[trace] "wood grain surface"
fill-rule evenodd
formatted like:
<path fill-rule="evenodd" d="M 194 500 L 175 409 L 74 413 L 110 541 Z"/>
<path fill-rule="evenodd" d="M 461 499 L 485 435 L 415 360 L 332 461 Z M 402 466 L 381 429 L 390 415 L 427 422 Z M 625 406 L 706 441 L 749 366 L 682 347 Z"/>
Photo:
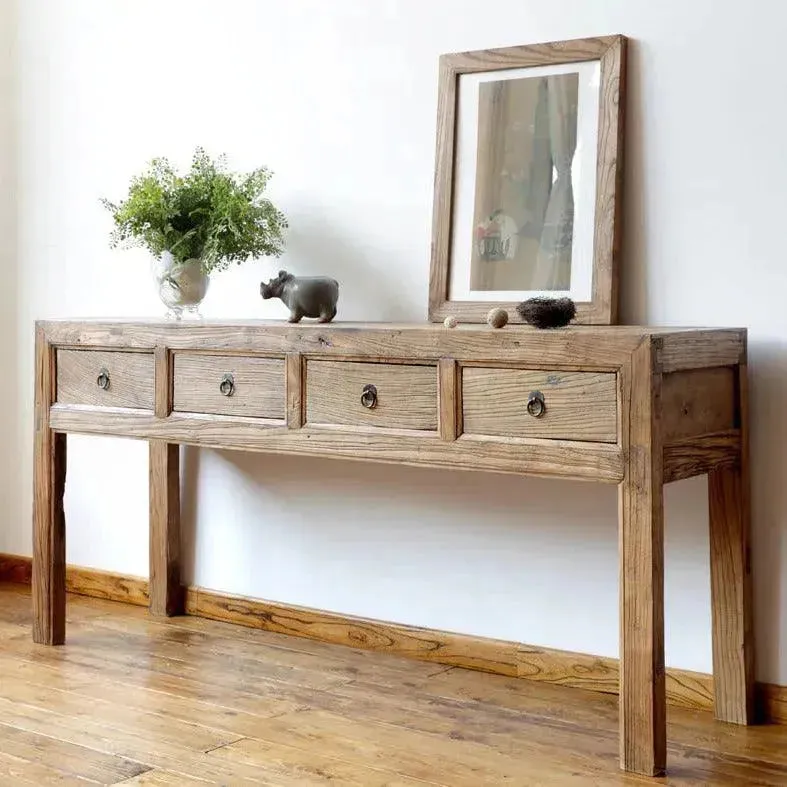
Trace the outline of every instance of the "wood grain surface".
<path fill-rule="evenodd" d="M 631 368 L 623 371 L 629 404 L 624 428 L 625 442 L 629 457 L 623 481 L 619 486 L 620 510 L 620 639 L 621 661 L 620 690 L 620 727 L 621 765 L 623 769 L 650 776 L 662 774 L 666 766 L 666 702 L 664 664 L 664 553 L 662 471 L 662 450 L 658 419 L 660 376 L 655 369 L 655 347 L 646 340 L 633 355 Z"/>
<path fill-rule="evenodd" d="M 362 639 L 354 635 L 357 618 L 309 608 L 305 616 L 301 608 L 245 597 L 239 597 L 192 586 L 184 589 L 186 614 L 199 619 L 223 621 L 248 628 L 266 628 L 265 621 L 273 614 L 289 619 L 287 636 L 321 641 L 409 658 L 419 652 L 411 647 L 400 647 L 396 632 L 400 627 L 409 635 L 412 626 L 360 619 L 362 627 L 375 633 Z M 558 650 L 508 641 L 463 635 L 463 666 L 494 674 L 514 677 L 529 681 L 614 695 L 619 694 L 619 662 L 617 658 Z M 66 588 L 72 594 L 145 607 L 149 604 L 148 579 L 70 565 L 66 569 Z M 666 668 L 666 696 L 668 705 L 713 713 L 714 708 L 714 680 L 711 674 L 672 668 Z M 756 715 L 763 722 L 787 724 L 787 687 L 759 682 L 756 686 Z M 440 630 L 414 628 L 417 637 L 435 642 L 435 659 L 421 659 L 455 667 L 456 634 Z M 0 553 L 0 582 L 30 585 L 31 558 Z M 322 630 L 331 635 L 330 640 L 315 635 Z M 306 616 L 303 633 L 296 620 Z M 380 643 L 386 643 L 383 649 L 376 647 Z"/>
<path fill-rule="evenodd" d="M 753 642 L 751 596 L 751 570 L 748 540 L 748 525 L 741 486 L 740 467 L 733 466 L 711 471 L 708 478 L 708 490 L 710 509 L 710 555 L 712 596 L 724 597 L 713 604 L 713 656 L 716 691 L 716 715 L 721 720 L 741 724 L 751 723 L 753 719 Z"/>
<path fill-rule="evenodd" d="M 147 578 L 130 576 L 102 570 L 72 565 L 66 565 L 66 590 L 70 594 L 146 607 L 149 603 L 149 583 Z M 0 582 L 27 585 L 31 585 L 32 561 L 29 557 L 0 553 Z"/>
<path fill-rule="evenodd" d="M 388 652 L 441 664 L 470 667 L 512 676 L 517 675 L 516 646 L 510 643 L 377 621 L 218 593 L 202 589 L 189 592 L 189 612 L 201 617 L 235 623 L 274 632 L 382 652 Z"/>
<path fill-rule="evenodd" d="M 620 682 L 619 660 L 614 658 L 520 645 L 517 654 L 517 677 L 540 682 L 580 689 L 584 689 L 618 695 Z M 709 711 L 713 708 L 713 675 L 674 668 L 666 669 L 666 701 L 670 706 Z"/>
<path fill-rule="evenodd" d="M 534 369 L 565 368 L 591 370 L 614 370 L 625 362 L 646 336 L 660 337 L 659 364 L 664 372 L 687 368 L 736 364 L 745 352 L 746 330 L 731 328 L 704 329 L 663 326 L 596 326 L 576 325 L 549 331 L 511 324 L 498 331 L 485 325 L 461 325 L 451 330 L 428 323 L 342 323 L 293 325 L 280 321 L 201 321 L 197 323 L 160 321 L 43 320 L 36 323 L 45 333 L 49 342 L 57 346 L 144 349 L 166 346 L 173 350 L 198 350 L 215 353 L 284 355 L 290 351 L 325 358 L 358 358 L 438 361 L 443 356 L 469 362 L 511 363 Z"/>
<path fill-rule="evenodd" d="M 30 585 L 32 580 L 32 558 L 15 555 L 0 553 L 0 582 L 12 583 Z"/>
<path fill-rule="evenodd" d="M 440 59 L 458 73 L 475 73 L 493 70 L 542 66 L 601 59 L 610 48 L 620 43 L 621 36 L 604 36 L 600 37 L 565 40 L 480 50 L 466 51 L 442 55 Z"/>
<path fill-rule="evenodd" d="M 617 386 L 615 374 L 605 373 L 564 372 L 559 370 L 536 371 L 463 367 L 462 398 L 463 426 L 464 433 L 616 443 L 617 437 Z M 543 394 L 546 406 L 544 414 L 536 418 L 527 412 L 527 402 L 529 394 L 537 391 Z"/>
<path fill-rule="evenodd" d="M 440 441 L 435 433 L 406 430 L 380 430 L 376 427 L 305 427 L 299 430 L 288 430 L 283 422 L 261 423 L 252 419 L 222 418 L 215 416 L 186 416 L 174 414 L 166 420 L 120 410 L 92 411 L 55 405 L 50 415 L 52 428 L 69 433 L 100 434 L 164 440 L 174 443 L 250 451 L 267 451 L 297 455 L 310 455 L 351 460 L 484 471 L 617 483 L 623 478 L 623 461 L 620 447 L 613 444 L 534 439 L 530 440 L 464 435 L 452 442 Z"/>
<path fill-rule="evenodd" d="M 664 444 L 695 435 L 724 432 L 736 428 L 736 367 L 717 367 L 676 372 L 663 376 L 661 398 L 661 426 Z"/>
<path fill-rule="evenodd" d="M 63 644 L 65 637 L 65 561 L 66 557 L 64 500 L 66 469 L 66 435 L 53 432 L 49 421 L 51 404 L 55 396 L 55 353 L 42 330 L 37 330 L 35 340 L 34 439 L 33 474 L 33 562 L 32 568 L 33 641 L 50 645 Z"/>
<path fill-rule="evenodd" d="M 289 429 L 300 429 L 304 422 L 303 403 L 304 361 L 300 353 L 288 353 L 285 360 L 286 374 L 286 422 Z"/>
<path fill-rule="evenodd" d="M 440 322 L 449 314 L 447 308 L 447 295 L 449 291 L 449 275 L 453 208 L 453 188 L 455 157 L 457 88 L 458 75 L 454 64 L 448 57 L 442 56 L 439 60 L 438 72 L 435 165 L 433 188 L 432 226 L 428 316 L 432 322 Z M 473 318 L 469 322 L 480 322 Z M 462 315 L 456 314 L 458 320 Z"/>
<path fill-rule="evenodd" d="M 455 360 L 448 358 L 444 358 L 439 361 L 438 368 L 439 432 L 441 439 L 448 441 L 454 441 L 461 431 L 459 425 L 461 421 L 461 396 L 458 389 L 458 367 Z"/>
<path fill-rule="evenodd" d="M 181 585 L 180 544 L 180 506 L 179 445 L 158 440 L 151 440 L 149 446 L 149 551 L 150 607 L 151 613 L 157 615 L 172 615 L 181 614 L 183 609 L 183 595 Z"/>
<path fill-rule="evenodd" d="M 625 133 L 627 78 L 627 38 L 617 35 L 600 57 L 600 91 L 597 151 L 594 247 L 594 264 L 592 284 L 592 297 L 584 322 L 599 324 L 614 324 L 618 321 L 619 301 L 620 256 L 623 239 L 623 220 Z"/>
<path fill-rule="evenodd" d="M 174 411 L 280 419 L 285 418 L 285 365 L 283 359 L 277 359 L 178 352 L 174 354 Z M 223 395 L 219 385 L 226 374 L 232 375 L 234 387 L 230 396 Z"/>
<path fill-rule="evenodd" d="M 71 594 L 117 602 L 138 606 L 148 607 L 150 603 L 149 580 L 96 569 L 68 565 L 66 569 L 66 590 Z"/>
<path fill-rule="evenodd" d="M 332 424 L 437 431 L 437 415 L 437 369 L 433 366 L 419 366 L 399 364 L 338 362 L 309 359 L 306 364 L 306 424 Z M 362 391 L 367 384 L 375 385 L 377 392 L 377 405 L 370 409 L 361 404 Z"/>
<path fill-rule="evenodd" d="M 668 333 L 661 336 L 657 351 L 656 364 L 663 374 L 682 370 L 732 366 L 746 363 L 747 329 L 726 329 L 720 332 L 714 330 L 698 329 L 693 331 Z"/>
<path fill-rule="evenodd" d="M 23 633 L 4 639 L 0 660 L 3 688 L 0 704 L 0 781 L 13 785 L 80 784 L 268 784 L 284 787 L 335 783 L 356 787 L 406 785 L 462 787 L 505 784 L 556 787 L 591 784 L 600 787 L 653 784 L 652 779 L 618 772 L 616 744 L 617 711 L 614 697 L 375 653 L 188 617 L 149 618 L 144 610 L 98 600 L 69 597 L 69 615 L 77 636 L 65 649 L 37 648 Z M 713 785 L 778 787 L 787 779 L 787 731 L 782 727 L 743 728 L 715 723 L 711 715 L 675 708 L 670 711 L 671 767 L 665 782 L 675 787 Z M 7 585 L 0 590 L 2 616 L 30 625 L 30 597 Z"/>
<path fill-rule="evenodd" d="M 35 555 L 45 571 L 33 571 L 37 638 L 50 644 L 62 640 L 64 580 L 63 492 L 66 432 L 112 435 L 152 440 L 151 495 L 152 610 L 177 611 L 171 600 L 177 592 L 177 474 L 168 445 L 188 444 L 234 450 L 249 450 L 611 482 L 620 484 L 621 622 L 621 764 L 626 771 L 652 775 L 662 772 L 665 762 L 665 696 L 663 625 L 663 481 L 699 471 L 711 472 L 711 504 L 717 535 L 712 538 L 718 576 L 735 577 L 737 564 L 748 566 L 748 456 L 745 443 L 745 385 L 731 399 L 728 373 L 714 369 L 745 359 L 745 330 L 582 326 L 543 332 L 511 325 L 499 331 L 465 326 L 452 330 L 430 326 L 288 326 L 246 322 L 176 325 L 163 323 L 46 321 L 37 325 L 39 349 L 36 366 L 36 476 Z M 499 434 L 469 434 L 474 418 L 465 401 L 475 381 L 487 393 L 496 374 L 508 376 L 497 401 L 510 389 L 510 381 L 534 374 L 557 389 L 561 374 L 576 381 L 611 380 L 611 395 L 601 401 L 614 403 L 605 443 L 591 431 L 592 441 L 513 436 L 509 425 Z M 165 380 L 180 354 L 204 358 L 206 364 L 278 361 L 281 404 L 277 419 L 217 413 L 167 413 L 170 387 Z M 150 408 L 97 405 L 88 398 L 53 405 L 54 353 L 74 353 L 80 363 L 89 355 L 149 358 Z M 727 677 L 715 688 L 721 712 L 750 720 L 751 656 L 748 647 L 749 613 L 745 580 L 733 580 L 732 592 L 713 591 L 715 656 Z M 361 408 L 360 393 L 367 382 L 378 386 L 377 408 Z M 467 658 L 471 645 L 464 638 L 449 647 L 449 658 Z M 662 376 L 696 368 L 710 371 L 673 378 L 664 397 Z M 187 597 L 188 608 L 204 608 L 207 597 L 200 591 Z M 490 664 L 499 647 L 481 654 L 479 664 Z M 557 399 L 548 398 L 547 412 L 560 412 Z M 595 413 L 599 395 L 582 409 Z M 299 409 L 310 423 L 297 428 Z M 743 406 L 730 418 L 730 400 Z M 574 437 L 584 429 L 583 421 L 569 430 Z M 302 625 L 319 628 L 322 620 L 307 620 Z M 231 612 L 247 608 L 232 599 Z M 722 432 L 702 431 L 733 424 Z"/>
<path fill-rule="evenodd" d="M 735 465 L 712 469 L 708 477 L 708 488 L 710 531 L 710 558 L 713 646 L 713 665 L 715 680 L 715 713 L 720 720 L 740 724 L 751 724 L 754 719 L 754 679 L 755 657 L 753 624 L 750 505 L 750 490 L 747 425 L 748 395 L 747 366 L 738 367 L 738 398 L 740 409 L 739 421 L 742 425 L 740 442 L 741 452 L 740 461 Z"/>
<path fill-rule="evenodd" d="M 152 353 L 57 349 L 57 389 L 56 402 L 64 404 L 91 405 L 101 407 L 120 407 L 153 410 L 155 398 L 154 389 L 154 357 Z M 109 372 L 109 387 L 105 391 L 96 383 L 102 368 Z"/>
<path fill-rule="evenodd" d="M 700 435 L 670 442 L 663 448 L 663 464 L 664 484 L 702 474 L 706 474 L 717 468 L 726 467 L 737 464 L 740 460 L 740 431 L 736 429 L 716 434 Z"/>
<path fill-rule="evenodd" d="M 154 352 L 154 364 L 155 368 L 154 377 L 155 415 L 160 418 L 165 418 L 172 412 L 172 387 L 172 355 L 168 348 L 159 345 Z"/>
<path fill-rule="evenodd" d="M 762 722 L 787 725 L 787 686 L 765 683 L 755 683 L 755 719 Z"/>

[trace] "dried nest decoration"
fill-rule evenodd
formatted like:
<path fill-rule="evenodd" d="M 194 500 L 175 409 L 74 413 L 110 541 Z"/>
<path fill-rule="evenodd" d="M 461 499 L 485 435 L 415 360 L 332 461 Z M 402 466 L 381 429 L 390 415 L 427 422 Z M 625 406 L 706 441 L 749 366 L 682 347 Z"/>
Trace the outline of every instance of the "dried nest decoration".
<path fill-rule="evenodd" d="M 556 328 L 566 326 L 576 316 L 576 308 L 574 303 L 570 298 L 564 297 L 555 299 L 543 297 L 534 297 L 519 304 L 516 309 L 524 321 L 540 329 Z"/>

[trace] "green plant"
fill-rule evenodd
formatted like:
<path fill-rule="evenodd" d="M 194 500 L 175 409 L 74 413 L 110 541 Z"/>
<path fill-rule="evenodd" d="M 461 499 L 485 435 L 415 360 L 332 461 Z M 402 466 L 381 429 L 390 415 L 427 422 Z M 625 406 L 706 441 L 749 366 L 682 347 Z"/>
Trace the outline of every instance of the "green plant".
<path fill-rule="evenodd" d="M 178 261 L 200 258 L 205 274 L 226 269 L 233 263 L 239 264 L 251 257 L 280 255 L 283 250 L 283 232 L 288 226 L 285 216 L 263 194 L 272 173 L 263 166 L 243 175 L 227 172 L 225 155 L 213 160 L 199 146 L 194 153 L 190 169 L 185 175 L 178 174 L 167 159 L 162 157 L 153 159 L 145 172 L 132 178 L 127 198 L 117 203 L 101 198 L 101 202 L 112 214 L 115 226 L 111 234 L 111 247 L 145 246 L 156 258 L 167 250 Z"/>

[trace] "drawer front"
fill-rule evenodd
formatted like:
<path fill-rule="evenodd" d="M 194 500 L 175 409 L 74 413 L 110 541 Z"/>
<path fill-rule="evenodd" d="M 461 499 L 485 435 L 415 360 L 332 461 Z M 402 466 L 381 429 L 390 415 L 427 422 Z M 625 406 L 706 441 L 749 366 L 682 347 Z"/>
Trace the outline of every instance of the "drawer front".
<path fill-rule="evenodd" d="M 468 434 L 541 438 L 602 442 L 617 442 L 617 396 L 616 375 L 612 373 L 596 373 L 477 368 L 467 367 L 462 370 L 462 393 L 463 431 Z M 531 394 L 543 395 L 543 409 L 536 400 L 528 410 L 528 400 Z"/>
<path fill-rule="evenodd" d="M 312 423 L 435 431 L 437 427 L 437 370 L 435 366 L 422 366 L 361 362 L 352 362 L 309 360 L 306 366 L 306 421 Z"/>
<path fill-rule="evenodd" d="M 175 353 L 173 359 L 173 411 L 279 419 L 285 419 L 285 371 L 283 359 L 275 359 L 235 356 L 219 356 L 190 353 Z"/>
<path fill-rule="evenodd" d="M 71 350 L 57 350 L 56 365 L 57 380 L 56 401 L 63 404 L 130 408 L 154 410 L 154 358 L 152 353 L 142 352 Z"/>

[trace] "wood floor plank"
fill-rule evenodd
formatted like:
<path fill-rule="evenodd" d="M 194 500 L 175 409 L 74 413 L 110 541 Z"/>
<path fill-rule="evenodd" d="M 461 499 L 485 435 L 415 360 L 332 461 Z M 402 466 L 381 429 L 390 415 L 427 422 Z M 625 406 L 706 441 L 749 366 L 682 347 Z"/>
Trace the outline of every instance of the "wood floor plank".
<path fill-rule="evenodd" d="M 26 624 L 32 626 L 32 600 L 30 586 L 7 581 L 0 583 L 0 619 L 7 620 L 13 618 Z M 99 599 L 95 599 L 67 593 L 67 622 L 99 616 L 115 612 L 119 606 L 125 606 L 116 602 Z"/>
<path fill-rule="evenodd" d="M 112 784 L 156 768 L 181 774 L 185 785 L 194 777 L 222 784 L 235 783 L 268 784 L 256 768 L 240 763 L 218 763 L 208 755 L 168 741 L 156 741 L 145 735 L 108 728 L 98 722 L 91 722 L 25 705 L 11 703 L 0 700 L 0 745 L 4 751 L 17 752 L 8 747 L 4 738 L 4 728 L 33 738 L 44 752 L 53 754 L 47 763 L 66 769 L 59 756 L 64 753 L 68 756 L 66 763 L 70 771 L 80 773 L 75 768 L 83 768 L 89 776 L 104 784 Z M 28 746 L 20 756 L 30 757 L 36 750 Z M 106 766 L 101 770 L 97 769 L 96 763 Z M 118 772 L 111 773 L 112 764 Z"/>
<path fill-rule="evenodd" d="M 599 767 L 603 773 L 615 773 L 617 766 L 617 722 L 613 698 L 569 689 L 576 702 L 566 702 L 566 688 L 538 687 L 540 695 L 528 707 L 523 694 L 515 708 L 477 700 L 430 695 L 428 688 L 418 693 L 394 688 L 383 689 L 366 684 L 350 684 L 313 695 L 311 706 L 359 721 L 397 724 L 423 734 L 434 733 L 485 744 L 502 753 L 531 760 L 552 762 L 558 748 L 560 763 L 589 774 Z M 744 768 L 757 776 L 746 784 L 786 784 L 783 749 L 784 732 L 780 727 L 760 728 L 755 736 L 725 725 L 709 728 L 712 735 L 704 739 L 698 736 L 698 720 L 708 715 L 683 711 L 671 725 L 671 734 L 675 740 L 671 748 L 677 766 L 685 774 L 680 784 L 709 784 L 709 779 L 728 778 Z M 466 678 L 471 686 L 477 679 L 483 684 L 490 677 L 459 670 L 459 678 Z M 760 760 L 771 761 L 767 767 L 758 764 Z M 469 687 L 468 694 L 480 694 Z M 641 783 L 629 776 L 629 783 Z M 774 736 L 767 742 L 767 732 Z"/>
<path fill-rule="evenodd" d="M 98 781 L 75 775 L 68 775 L 57 769 L 0 751 L 0 784 L 26 787 L 31 784 L 40 787 L 49 787 L 55 785 L 59 787 L 85 787 L 99 783 Z"/>
<path fill-rule="evenodd" d="M 21 623 L 9 622 L 0 619 L 0 641 L 3 641 L 17 637 L 21 637 L 29 635 L 30 627 Z"/>
<path fill-rule="evenodd" d="M 0 587 L 0 631 L 7 631 L 0 654 L 0 784 L 124 784 L 166 787 L 177 784 L 351 785 L 451 785 L 541 785 L 553 787 L 669 784 L 678 787 L 721 785 L 787 785 L 787 728 L 780 726 L 742 727 L 715 722 L 709 713 L 673 708 L 668 716 L 668 775 L 662 781 L 620 772 L 618 765 L 617 697 L 414 661 L 195 618 L 153 619 L 144 609 L 82 597 L 75 605 L 68 596 L 69 640 L 57 649 L 30 642 L 30 595 Z"/>
<path fill-rule="evenodd" d="M 398 725 L 350 720 L 340 715 L 321 711 L 305 711 L 265 721 L 260 740 L 245 739 L 215 752 L 218 757 L 237 750 L 261 762 L 267 757 L 271 744 L 302 749 L 302 758 L 308 758 L 314 750 L 340 761 L 425 781 L 433 781 L 453 787 L 475 787 L 479 784 L 512 783 L 563 784 L 566 776 L 583 764 L 586 773 L 599 775 L 596 763 L 589 757 L 562 758 L 559 763 L 544 757 L 543 745 L 531 746 L 530 729 L 523 731 L 520 750 L 513 756 L 504 754 L 455 731 L 453 736 L 425 732 Z M 542 755 L 539 759 L 531 755 L 538 753 Z"/>
<path fill-rule="evenodd" d="M 117 627 L 130 631 L 134 629 L 151 631 L 158 628 L 174 632 L 172 636 L 178 636 L 178 632 L 186 632 L 228 640 L 232 643 L 245 642 L 257 648 L 263 646 L 266 652 L 266 657 L 278 663 L 300 664 L 305 666 L 317 660 L 323 667 L 333 672 L 342 672 L 353 678 L 375 675 L 397 677 L 430 676 L 451 668 L 444 665 L 414 661 L 390 654 L 345 646 L 339 647 L 333 644 L 273 632 L 269 632 L 225 622 L 187 616 L 164 619 L 150 617 L 144 609 L 130 609 L 128 616 L 124 615 L 122 620 L 106 615 L 96 620 L 96 624 Z"/>
<path fill-rule="evenodd" d="M 429 785 L 447 786 L 446 782 L 415 779 L 385 770 L 378 770 L 331 757 L 315 746 L 311 751 L 281 743 L 250 739 L 245 739 L 235 744 L 211 752 L 212 757 L 222 762 L 240 762 L 256 768 L 276 785 L 283 787 L 305 787 L 313 785 L 323 785 L 329 782 L 340 784 L 344 787 L 425 787 Z M 314 741 L 318 746 L 323 741 Z"/>
<path fill-rule="evenodd" d="M 379 725 L 401 728 L 407 737 L 414 735 L 419 744 L 427 742 L 429 756 L 435 736 L 454 742 L 465 750 L 469 746 L 477 747 L 478 755 L 483 762 L 503 754 L 517 763 L 525 763 L 531 770 L 529 779 L 537 772 L 539 784 L 569 784 L 571 773 L 582 773 L 584 778 L 615 778 L 609 784 L 639 784 L 638 778 L 619 783 L 615 727 L 598 730 L 595 725 L 572 724 L 469 700 L 452 700 L 428 694 L 428 690 L 417 692 L 388 689 L 369 692 L 369 686 L 350 684 L 314 696 L 313 707 L 369 728 L 380 729 Z M 465 768 L 460 774 L 453 775 L 451 783 L 464 783 L 462 774 L 469 771 Z M 338 722 L 333 728 L 336 733 L 341 726 Z M 560 749 L 560 757 L 555 757 L 556 748 Z M 557 743 L 561 739 L 566 744 L 562 747 Z"/>
<path fill-rule="evenodd" d="M 144 764 L 78 744 L 26 728 L 25 724 L 18 724 L 18 719 L 0 712 L 0 750 L 5 754 L 42 765 L 72 778 L 78 777 L 102 784 L 111 784 L 137 775 L 149 769 Z"/>
<path fill-rule="evenodd" d="M 129 695 L 147 691 L 160 696 L 162 705 L 166 705 L 172 698 L 185 702 L 205 705 L 234 713 L 246 713 L 264 716 L 269 716 L 294 710 L 306 703 L 315 692 L 274 682 L 259 682 L 248 690 L 235 690 L 229 693 L 223 686 L 211 684 L 208 675 L 202 680 L 181 677 L 177 675 L 150 673 L 143 667 L 132 667 L 103 664 L 98 667 L 91 661 L 66 661 L 62 660 L 46 663 L 40 661 L 18 661 L 13 668 L 16 674 L 24 674 L 29 681 L 35 683 L 46 680 L 48 676 L 60 677 L 63 687 L 79 691 L 79 687 L 91 682 L 98 683 L 108 682 Z M 0 654 L 0 668 L 4 669 L 8 659 Z"/>
<path fill-rule="evenodd" d="M 196 750 L 206 750 L 222 744 L 213 738 L 234 740 L 240 737 L 253 736 L 259 732 L 265 719 L 300 709 L 302 705 L 295 702 L 272 704 L 258 702 L 256 712 L 244 711 L 234 708 L 229 708 L 192 698 L 185 698 L 148 689 L 142 685 L 131 690 L 129 686 L 105 680 L 82 682 L 70 689 L 59 692 L 41 683 L 16 680 L 12 685 L 7 676 L 0 683 L 0 691 L 5 698 L 13 699 L 14 694 L 32 698 L 44 691 L 58 692 L 47 705 L 61 712 L 64 706 L 62 702 L 58 702 L 59 695 L 67 694 L 73 703 L 82 703 L 93 713 L 96 701 L 124 705 L 126 715 L 131 719 L 133 714 L 153 714 L 170 730 L 174 732 L 186 725 L 186 734 Z M 197 733 L 192 734 L 191 726 L 199 728 Z"/>
<path fill-rule="evenodd" d="M 378 676 L 392 680 L 419 676 L 428 677 L 451 668 L 442 665 L 406 660 L 400 657 L 345 647 L 339 649 L 334 645 L 273 633 L 262 632 L 233 624 L 215 622 L 195 617 L 151 618 L 143 613 L 121 620 L 108 616 L 92 619 L 91 624 L 129 635 L 134 634 L 166 641 L 171 641 L 191 647 L 203 646 L 210 652 L 222 655 L 228 652 L 247 656 L 270 663 L 315 669 L 347 679 Z"/>
<path fill-rule="evenodd" d="M 68 691 L 34 685 L 13 679 L 4 678 L 1 683 L 0 708 L 7 702 L 48 710 L 83 722 L 87 725 L 97 724 L 106 730 L 114 730 L 120 734 L 131 733 L 158 743 L 170 742 L 194 751 L 205 751 L 235 741 L 240 736 L 229 731 L 221 730 L 137 708 L 133 702 L 119 701 L 110 701 Z"/>
<path fill-rule="evenodd" d="M 436 695 L 446 701 L 475 701 L 483 704 L 562 721 L 576 723 L 600 730 L 614 729 L 617 722 L 617 697 L 572 689 L 568 696 L 576 698 L 576 702 L 566 703 L 563 688 L 512 680 L 502 676 L 484 675 L 464 670 L 455 669 L 434 677 L 422 692 Z M 708 750 L 709 754 L 726 752 L 745 758 L 755 759 L 764 758 L 780 765 L 787 765 L 787 731 L 776 725 L 762 725 L 752 729 L 724 724 L 709 724 L 707 713 L 695 710 L 671 708 L 669 712 L 670 737 L 671 745 Z M 347 697 L 357 691 L 356 707 L 363 696 L 369 696 L 368 689 L 361 684 L 335 689 Z M 376 699 L 382 698 L 384 691 L 378 688 L 374 695 Z M 421 708 L 428 703 L 428 698 L 419 699 Z"/>
<path fill-rule="evenodd" d="M 139 775 L 123 782 L 121 787 L 183 787 L 184 783 L 184 775 L 173 772 L 155 769 Z M 192 784 L 214 784 L 217 783 L 192 776 L 188 782 Z"/>
<path fill-rule="evenodd" d="M 70 627 L 70 641 L 68 647 L 45 651 L 35 646 L 26 639 L 11 639 L 3 650 L 29 660 L 43 660 L 53 664 L 59 661 L 89 665 L 99 669 L 104 665 L 124 671 L 138 669 L 141 664 L 149 673 L 183 678 L 222 687 L 229 692 L 237 690 L 252 690 L 258 685 L 268 683 L 289 684 L 312 690 L 317 690 L 346 682 L 346 677 L 327 674 L 316 669 L 310 670 L 272 663 L 250 658 L 206 653 L 195 654 L 173 643 L 156 644 L 141 642 L 100 629 L 77 623 Z"/>

